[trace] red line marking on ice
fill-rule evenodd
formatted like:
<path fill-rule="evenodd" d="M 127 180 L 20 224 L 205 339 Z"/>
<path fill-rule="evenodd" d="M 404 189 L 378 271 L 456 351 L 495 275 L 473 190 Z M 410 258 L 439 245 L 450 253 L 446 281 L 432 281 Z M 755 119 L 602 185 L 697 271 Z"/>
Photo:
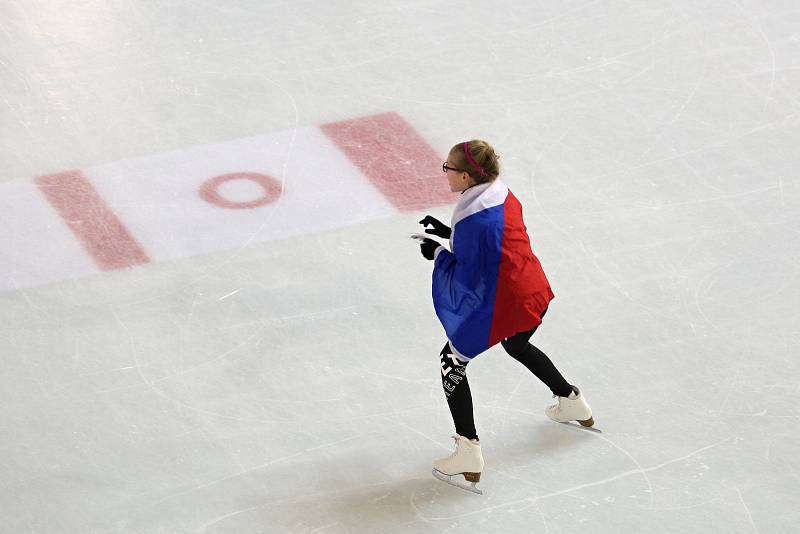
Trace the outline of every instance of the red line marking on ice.
<path fill-rule="evenodd" d="M 150 262 L 149 258 L 107 203 L 103 200 L 89 181 L 80 171 L 69 171 L 51 175 L 36 177 L 35 182 L 48 201 L 59 214 L 100 268 L 104 271 L 118 269 Z"/>
<path fill-rule="evenodd" d="M 215 177 L 205 182 L 200 189 L 200 196 L 207 202 L 216 206 L 228 209 L 250 209 L 263 206 L 273 202 L 279 198 L 282 191 L 282 184 L 274 178 L 264 174 L 243 172 L 236 172 Z M 251 201 L 241 202 L 232 201 L 225 198 L 218 191 L 219 186 L 226 182 L 242 179 L 249 180 L 258 184 L 264 189 L 264 195 L 260 198 Z"/>
<path fill-rule="evenodd" d="M 376 115 L 325 124 L 319 127 L 370 180 L 393 205 L 401 211 L 415 211 L 439 205 L 452 204 L 454 200 L 446 179 L 441 173 L 441 159 L 434 149 L 397 113 L 390 112 Z"/>

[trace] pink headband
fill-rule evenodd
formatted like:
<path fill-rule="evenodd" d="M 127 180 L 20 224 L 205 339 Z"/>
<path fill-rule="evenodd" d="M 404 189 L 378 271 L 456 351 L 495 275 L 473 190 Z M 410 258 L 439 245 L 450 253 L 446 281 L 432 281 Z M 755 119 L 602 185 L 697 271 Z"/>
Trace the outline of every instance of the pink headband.
<path fill-rule="evenodd" d="M 471 155 L 469 148 L 469 141 L 463 143 L 464 152 L 466 156 L 469 163 L 479 172 L 481 176 L 486 176 L 486 172 L 477 164 Z"/>

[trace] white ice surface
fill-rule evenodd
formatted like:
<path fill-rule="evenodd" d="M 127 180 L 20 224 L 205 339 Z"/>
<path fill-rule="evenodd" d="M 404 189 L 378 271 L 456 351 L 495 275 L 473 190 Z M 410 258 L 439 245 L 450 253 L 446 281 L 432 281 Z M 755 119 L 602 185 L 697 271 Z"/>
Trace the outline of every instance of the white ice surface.
<path fill-rule="evenodd" d="M 359 225 L 71 280 L 0 295 L 0 531 L 9 533 L 538 532 L 561 533 L 796 532 L 800 523 L 799 392 L 800 287 L 800 7 L 796 0 L 483 2 L 391 1 L 276 2 L 4 0 L 0 7 L 0 180 L 7 181 L 389 111 L 399 112 L 440 152 L 469 137 L 486 138 L 502 153 L 503 177 L 523 203 L 531 238 L 558 296 L 534 340 L 588 396 L 603 434 L 588 433 L 545 420 L 548 390 L 497 348 L 481 356 L 468 368 L 486 463 L 481 498 L 443 484 L 429 475 L 431 460 L 450 452 L 452 426 L 437 374 L 443 335 L 429 303 L 429 265 L 408 236 L 424 213 L 410 213 Z M 31 229 L 1 217 L 7 260 Z M 448 207 L 430 212 L 446 219 Z"/>

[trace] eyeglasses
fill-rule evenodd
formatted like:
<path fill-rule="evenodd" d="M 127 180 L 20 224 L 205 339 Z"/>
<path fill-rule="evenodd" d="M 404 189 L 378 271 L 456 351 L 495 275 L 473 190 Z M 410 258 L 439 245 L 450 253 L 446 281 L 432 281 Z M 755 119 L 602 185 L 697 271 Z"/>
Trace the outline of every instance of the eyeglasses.
<path fill-rule="evenodd" d="M 449 170 L 450 170 L 458 172 L 466 172 L 466 171 L 452 167 L 448 166 L 446 161 L 442 164 L 442 169 L 445 174 Z"/>

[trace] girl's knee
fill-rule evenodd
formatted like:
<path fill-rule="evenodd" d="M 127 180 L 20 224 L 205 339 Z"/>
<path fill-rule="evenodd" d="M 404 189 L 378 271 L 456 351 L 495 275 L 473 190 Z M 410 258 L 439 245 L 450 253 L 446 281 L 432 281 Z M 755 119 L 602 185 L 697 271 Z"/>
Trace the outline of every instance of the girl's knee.
<path fill-rule="evenodd" d="M 528 343 L 527 341 L 521 342 L 515 342 L 513 338 L 509 338 L 502 341 L 501 344 L 506 352 L 513 357 L 517 357 L 524 353 L 527 348 Z"/>

